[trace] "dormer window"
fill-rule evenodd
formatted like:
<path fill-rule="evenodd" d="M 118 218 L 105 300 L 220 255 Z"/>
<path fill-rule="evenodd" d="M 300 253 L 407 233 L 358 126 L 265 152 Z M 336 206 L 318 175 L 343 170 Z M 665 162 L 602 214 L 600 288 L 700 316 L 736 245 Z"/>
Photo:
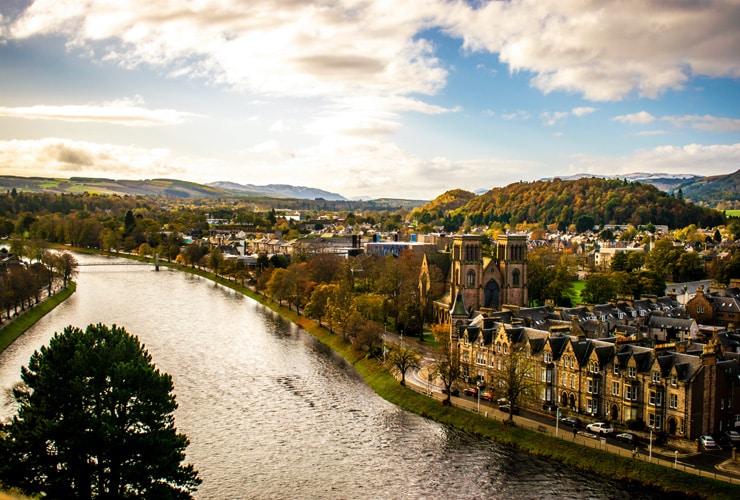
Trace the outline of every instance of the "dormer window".
<path fill-rule="evenodd" d="M 656 383 L 660 383 L 660 372 L 658 371 L 652 371 L 651 378 L 652 382 Z"/>
<path fill-rule="evenodd" d="M 677 375 L 675 374 L 671 374 L 670 378 L 670 382 L 671 386 L 676 386 L 677 384 Z"/>
<path fill-rule="evenodd" d="M 628 366 L 628 376 L 632 378 L 635 378 L 636 376 L 636 367 L 634 367 L 630 366 L 629 368 Z"/>
<path fill-rule="evenodd" d="M 613 369 L 613 374 L 615 375 L 619 375 L 619 366 L 616 364 L 614 364 Z"/>
<path fill-rule="evenodd" d="M 591 361 L 589 362 L 588 371 L 591 373 L 598 374 L 599 372 L 599 367 L 597 362 L 595 361 Z"/>
<path fill-rule="evenodd" d="M 552 361 L 552 353 L 548 351 L 545 351 L 544 354 L 544 362 L 547 363 L 551 363 Z"/>

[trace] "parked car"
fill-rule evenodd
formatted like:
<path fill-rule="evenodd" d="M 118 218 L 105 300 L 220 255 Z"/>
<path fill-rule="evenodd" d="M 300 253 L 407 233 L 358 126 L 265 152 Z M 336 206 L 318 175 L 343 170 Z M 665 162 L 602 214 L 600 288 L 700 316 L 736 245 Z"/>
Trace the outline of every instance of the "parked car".
<path fill-rule="evenodd" d="M 740 444 L 740 433 L 737 433 L 739 432 L 732 430 L 730 430 L 726 432 L 727 436 L 734 445 Z"/>
<path fill-rule="evenodd" d="M 590 432 L 602 435 L 609 434 L 613 433 L 614 429 L 608 424 L 603 422 L 597 422 L 586 425 L 586 429 Z"/>
<path fill-rule="evenodd" d="M 458 388 L 456 387 L 452 387 L 450 391 L 449 391 L 452 396 L 458 396 L 460 392 Z M 448 392 L 446 388 L 443 388 L 442 391 L 445 394 L 449 393 Z"/>
<path fill-rule="evenodd" d="M 707 435 L 704 435 L 699 437 L 699 442 L 700 444 L 705 450 L 710 449 L 717 449 L 719 448 L 716 443 L 712 437 Z"/>
<path fill-rule="evenodd" d="M 505 404 L 501 404 L 498 406 L 499 410 L 504 412 L 506 413 L 510 413 L 515 415 L 519 415 L 519 410 L 518 406 L 515 406 L 511 407 L 511 406 L 508 402 Z"/>
<path fill-rule="evenodd" d="M 489 390 L 481 392 L 481 398 L 488 401 L 493 401 L 494 397 L 494 393 L 492 390 Z"/>
<path fill-rule="evenodd" d="M 631 433 L 620 433 L 615 436 L 617 440 L 630 444 L 637 444 L 638 440 L 637 436 Z"/>
<path fill-rule="evenodd" d="M 476 387 L 468 387 L 463 390 L 463 393 L 468 396 L 477 396 L 478 392 L 478 388 Z"/>
<path fill-rule="evenodd" d="M 716 433 L 711 437 L 713 437 L 715 444 L 721 448 L 732 448 L 732 443 L 727 435 L 723 433 Z"/>
<path fill-rule="evenodd" d="M 575 417 L 561 417 L 559 421 L 561 425 L 565 425 L 578 428 L 582 427 L 582 423 L 580 419 Z"/>

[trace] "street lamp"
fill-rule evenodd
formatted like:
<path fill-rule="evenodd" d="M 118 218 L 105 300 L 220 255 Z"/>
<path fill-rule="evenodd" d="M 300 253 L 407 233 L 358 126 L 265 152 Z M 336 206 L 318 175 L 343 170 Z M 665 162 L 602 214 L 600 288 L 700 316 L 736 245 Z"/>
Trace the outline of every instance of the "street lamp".
<path fill-rule="evenodd" d="M 556 410 L 556 417 L 555 434 L 555 438 L 559 437 L 558 436 L 558 425 L 561 413 L 561 411 L 559 407 Z"/>
<path fill-rule="evenodd" d="M 477 410 L 480 415 L 480 398 L 481 386 L 481 382 L 482 381 L 478 380 L 476 386 L 477 384 L 477 391 L 478 401 Z"/>
<path fill-rule="evenodd" d="M 654 427 L 650 426 L 650 430 L 649 453 L 649 460 L 651 463 L 652 455 L 652 450 L 653 432 L 653 428 Z"/>

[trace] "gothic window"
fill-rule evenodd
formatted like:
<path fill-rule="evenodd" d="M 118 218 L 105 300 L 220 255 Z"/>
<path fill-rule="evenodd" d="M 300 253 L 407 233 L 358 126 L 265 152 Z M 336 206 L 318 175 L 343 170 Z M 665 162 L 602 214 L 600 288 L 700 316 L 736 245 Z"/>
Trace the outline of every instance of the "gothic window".
<path fill-rule="evenodd" d="M 515 269 L 512 274 L 512 285 L 513 287 L 517 287 L 521 286 L 520 283 L 520 273 L 518 269 Z"/>
<path fill-rule="evenodd" d="M 476 286 L 476 278 L 475 271 L 471 270 L 469 270 L 467 274 L 467 286 L 468 288 L 472 288 Z"/>

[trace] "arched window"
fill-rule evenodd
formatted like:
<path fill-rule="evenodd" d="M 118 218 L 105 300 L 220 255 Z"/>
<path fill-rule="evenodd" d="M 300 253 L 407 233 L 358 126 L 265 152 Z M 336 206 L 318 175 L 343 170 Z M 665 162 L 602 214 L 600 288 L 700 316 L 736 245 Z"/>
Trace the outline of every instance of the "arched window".
<path fill-rule="evenodd" d="M 515 269 L 512 274 L 512 286 L 515 287 L 520 287 L 520 271 L 517 269 Z"/>
<path fill-rule="evenodd" d="M 472 288 L 476 286 L 476 278 L 475 271 L 473 270 L 469 270 L 467 274 L 467 286 L 468 288 Z"/>

